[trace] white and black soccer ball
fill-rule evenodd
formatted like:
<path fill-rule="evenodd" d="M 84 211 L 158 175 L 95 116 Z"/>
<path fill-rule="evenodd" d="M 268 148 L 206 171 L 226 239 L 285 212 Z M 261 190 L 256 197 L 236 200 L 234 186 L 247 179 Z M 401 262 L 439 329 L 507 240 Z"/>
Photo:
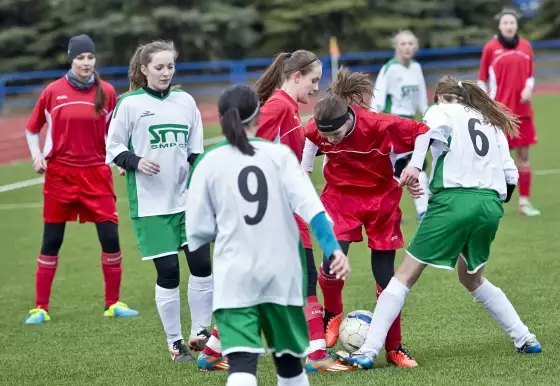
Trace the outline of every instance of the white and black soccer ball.
<path fill-rule="evenodd" d="M 373 314 L 369 311 L 363 310 L 357 310 L 352 312 L 351 312 L 345 317 L 341 323 L 339 331 L 339 341 L 346 352 L 352 353 L 358 350 L 366 340 L 367 335 L 371 322 Z"/>

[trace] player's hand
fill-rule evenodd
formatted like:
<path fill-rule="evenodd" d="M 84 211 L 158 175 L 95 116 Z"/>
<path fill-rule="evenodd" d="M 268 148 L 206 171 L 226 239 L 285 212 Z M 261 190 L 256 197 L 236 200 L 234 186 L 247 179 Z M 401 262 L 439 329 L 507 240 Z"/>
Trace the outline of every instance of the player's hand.
<path fill-rule="evenodd" d="M 118 172 L 119 176 L 124 176 L 126 173 L 125 169 L 121 168 L 122 167 L 117 167 Z"/>
<path fill-rule="evenodd" d="M 47 161 L 43 158 L 38 158 L 34 160 L 32 166 L 35 172 L 39 174 L 44 174 L 47 169 Z"/>
<path fill-rule="evenodd" d="M 144 158 L 141 158 L 138 165 L 138 170 L 141 172 L 150 176 L 158 174 L 160 170 L 160 166 Z"/>
<path fill-rule="evenodd" d="M 426 193 L 422 190 L 420 183 L 417 180 L 416 182 L 410 185 L 407 185 L 407 189 L 412 198 L 415 199 L 419 198 Z"/>
<path fill-rule="evenodd" d="M 330 265 L 330 274 L 335 275 L 335 278 L 345 280 L 350 273 L 350 268 L 349 263 L 347 257 L 341 250 L 338 250 L 333 253 L 333 256 Z"/>
<path fill-rule="evenodd" d="M 410 166 L 405 168 L 404 169 L 401 174 L 400 179 L 400 187 L 412 185 L 418 182 L 418 179 L 420 171 L 418 168 Z"/>
<path fill-rule="evenodd" d="M 521 95 L 521 103 L 525 103 L 529 102 L 532 97 L 532 91 L 530 88 L 526 87 L 522 90 Z"/>

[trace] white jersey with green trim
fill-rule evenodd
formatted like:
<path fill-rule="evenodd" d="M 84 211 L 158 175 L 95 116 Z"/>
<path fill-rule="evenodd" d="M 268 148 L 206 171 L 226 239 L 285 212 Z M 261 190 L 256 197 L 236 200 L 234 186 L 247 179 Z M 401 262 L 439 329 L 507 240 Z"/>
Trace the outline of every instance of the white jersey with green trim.
<path fill-rule="evenodd" d="M 225 141 L 210 148 L 196 161 L 188 186 L 189 192 L 186 211 L 187 237 L 190 249 L 194 250 L 214 240 L 213 264 L 214 284 L 213 309 L 247 307 L 265 303 L 295 306 L 302 306 L 304 302 L 305 266 L 306 262 L 294 213 L 308 223 L 318 214 L 325 210 L 308 175 L 302 170 L 296 156 L 287 146 L 258 139 L 251 139 L 250 143 L 256 149 L 253 156 L 245 155 Z"/>
<path fill-rule="evenodd" d="M 192 96 L 182 90 L 172 89 L 164 98 L 159 98 L 140 89 L 123 95 L 117 104 L 110 125 L 106 144 L 107 151 L 106 162 L 111 163 L 115 157 L 125 151 L 129 151 L 159 165 L 161 171 L 156 175 L 150 176 L 138 171 L 126 172 L 126 182 L 131 218 L 179 213 L 185 210 L 187 194 L 187 183 L 190 167 L 187 159 L 190 154 L 203 153 L 203 130 L 200 113 Z"/>
<path fill-rule="evenodd" d="M 424 117 L 424 121 L 430 128 L 430 136 L 436 140 L 432 146 L 433 161 L 430 180 L 430 190 L 433 194 L 442 189 L 451 188 L 470 188 L 495 190 L 503 200 L 507 195 L 506 183 L 516 185 L 518 178 L 518 170 L 510 155 L 507 139 L 502 130 L 487 123 L 482 113 L 458 103 L 444 103 L 430 107 Z"/>
<path fill-rule="evenodd" d="M 372 100 L 372 109 L 377 112 L 382 112 L 395 115 L 409 117 L 415 117 L 417 110 L 423 115 L 428 106 L 426 86 L 421 66 L 418 62 L 412 60 L 408 66 L 403 65 L 394 58 L 387 62 L 380 71 L 377 77 L 375 85 L 374 97 Z"/>

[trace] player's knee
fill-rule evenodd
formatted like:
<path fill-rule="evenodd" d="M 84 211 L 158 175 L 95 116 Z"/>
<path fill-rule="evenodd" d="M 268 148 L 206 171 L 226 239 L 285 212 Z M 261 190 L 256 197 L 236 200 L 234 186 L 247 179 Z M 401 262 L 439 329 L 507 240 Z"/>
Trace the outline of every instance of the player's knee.
<path fill-rule="evenodd" d="M 383 250 L 375 250 L 371 249 L 371 266 L 373 275 L 378 285 L 383 289 L 388 285 L 391 279 L 395 275 L 394 267 L 394 263 L 396 254 L 396 250 L 381 251 Z"/>
<path fill-rule="evenodd" d="M 156 282 L 158 286 L 167 289 L 173 289 L 178 287 L 180 282 L 180 270 L 178 258 L 176 254 L 153 259 L 156 266 L 157 274 L 157 280 Z"/>
<path fill-rule="evenodd" d="M 105 222 L 101 223 L 97 223 L 96 225 L 98 236 L 103 252 L 108 253 L 116 253 L 120 251 L 120 247 L 118 231 L 118 224 L 111 222 Z"/>
<path fill-rule="evenodd" d="M 210 250 L 210 244 L 207 244 L 194 251 L 190 251 L 186 246 L 184 249 L 186 256 L 189 269 L 192 275 L 198 277 L 207 277 L 211 275 L 212 271 L 211 265 Z"/>
<path fill-rule="evenodd" d="M 256 375 L 257 370 L 258 354 L 253 353 L 241 352 L 235 352 L 227 355 L 229 366 L 229 374 L 238 373 L 248 373 L 254 375 Z"/>
<path fill-rule="evenodd" d="M 57 256 L 63 242 L 65 226 L 65 223 L 56 224 L 54 223 L 45 223 L 44 225 L 43 240 L 41 250 L 41 254 L 48 256 Z"/>
<path fill-rule="evenodd" d="M 288 354 L 286 354 L 279 357 L 274 356 L 274 360 L 277 370 L 278 375 L 283 378 L 293 378 L 299 376 L 303 371 L 301 360 L 298 358 Z"/>

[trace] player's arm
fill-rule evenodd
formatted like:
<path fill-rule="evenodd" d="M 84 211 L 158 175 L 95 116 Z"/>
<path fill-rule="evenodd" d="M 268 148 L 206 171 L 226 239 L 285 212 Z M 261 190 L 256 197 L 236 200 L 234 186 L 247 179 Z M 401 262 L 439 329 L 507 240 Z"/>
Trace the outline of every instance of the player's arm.
<path fill-rule="evenodd" d="M 483 89 L 487 93 L 489 90 L 488 86 L 489 74 L 489 70 L 491 63 L 491 49 L 488 42 L 484 47 L 482 52 L 477 83 L 479 87 Z"/>
<path fill-rule="evenodd" d="M 391 141 L 393 148 L 393 152 L 396 154 L 401 154 L 410 152 L 414 150 L 415 141 L 418 136 L 426 133 L 429 131 L 429 127 L 423 123 L 407 118 L 403 118 L 393 115 L 383 114 L 383 119 L 378 122 L 382 130 L 386 131 Z"/>
<path fill-rule="evenodd" d="M 133 171 L 138 169 L 141 158 L 129 150 L 127 145 L 130 141 L 132 124 L 129 120 L 128 104 L 122 103 L 126 99 L 121 99 L 115 109 L 109 125 L 106 143 L 106 164 L 113 163 L 127 171 Z"/>
<path fill-rule="evenodd" d="M 506 180 L 507 194 L 504 202 L 509 202 L 511 198 L 519 179 L 519 173 L 514 161 L 511 157 L 508 144 L 507 139 L 505 135 L 501 130 L 497 130 L 497 142 L 500 153 L 502 160 Z"/>
<path fill-rule="evenodd" d="M 378 112 L 384 112 L 386 107 L 387 92 L 388 82 L 388 67 L 386 63 L 381 69 L 376 79 L 374 90 L 374 96 L 371 103 L 372 103 L 371 107 L 373 111 Z"/>
<path fill-rule="evenodd" d="M 191 171 L 187 185 L 188 193 L 187 197 L 186 212 L 187 236 L 189 251 L 196 251 L 201 247 L 215 240 L 217 233 L 216 213 L 213 203 L 213 197 L 208 188 L 212 176 L 210 166 L 207 164 L 206 159 L 202 158 Z"/>
<path fill-rule="evenodd" d="M 531 99 L 533 90 L 535 85 L 534 70 L 534 57 L 532 49 L 529 42 L 529 54 L 530 58 L 529 67 L 529 75 L 525 82 L 525 86 L 521 94 L 521 102 L 527 102 Z"/>
<path fill-rule="evenodd" d="M 187 151 L 188 153 L 188 161 L 191 166 L 194 164 L 199 155 L 204 152 L 203 128 L 201 116 L 200 112 L 193 100 L 193 125 L 188 137 Z"/>
<path fill-rule="evenodd" d="M 287 107 L 278 101 L 272 101 L 260 108 L 259 124 L 256 135 L 256 137 L 270 141 L 279 143 L 281 128 L 288 112 Z"/>
<path fill-rule="evenodd" d="M 46 116 L 45 112 L 47 107 L 48 92 L 46 88 L 41 94 L 28 120 L 25 132 L 28 145 L 33 161 L 43 159 L 43 155 L 40 146 L 40 139 L 39 135 L 42 128 L 46 122 Z"/>
<path fill-rule="evenodd" d="M 301 165 L 302 168 L 305 172 L 310 173 L 313 171 L 313 167 L 315 159 L 318 154 L 318 146 L 306 138 L 303 153 Z"/>
<path fill-rule="evenodd" d="M 426 85 L 425 80 L 421 66 L 417 64 L 418 68 L 419 84 L 420 85 L 419 90 L 419 96 L 418 107 L 420 111 L 420 112 L 423 116 L 427 111 L 428 107 L 428 98 Z"/>

